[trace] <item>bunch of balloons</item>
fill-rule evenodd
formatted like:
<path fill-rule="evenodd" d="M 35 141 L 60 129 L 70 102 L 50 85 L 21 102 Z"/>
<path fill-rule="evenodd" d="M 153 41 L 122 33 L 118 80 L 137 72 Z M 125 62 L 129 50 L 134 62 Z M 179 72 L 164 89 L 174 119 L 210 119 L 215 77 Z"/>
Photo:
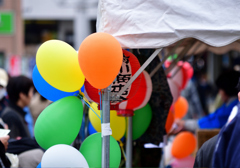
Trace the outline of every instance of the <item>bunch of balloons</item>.
<path fill-rule="evenodd" d="M 85 81 L 85 76 L 91 85 L 98 89 L 102 89 L 108 87 L 114 80 L 118 74 L 122 64 L 123 58 L 122 49 L 118 41 L 112 36 L 106 33 L 94 33 L 86 38 L 82 43 L 77 53 L 69 44 L 59 40 L 50 40 L 42 44 L 39 48 L 36 55 L 36 65 L 33 72 L 33 81 L 36 88 L 41 95 L 47 99 L 53 101 L 53 103 L 43 110 L 36 122 L 34 130 L 36 139 L 39 145 L 46 150 L 42 159 L 41 166 L 46 167 L 101 167 L 101 139 L 101 134 L 93 134 L 86 139 L 84 141 L 79 152 L 69 145 L 74 141 L 78 134 L 81 126 L 83 115 L 83 106 L 79 94 L 80 89 L 82 88 Z M 120 147 L 114 138 L 111 138 L 110 147 L 112 148 L 110 152 L 111 157 L 110 164 L 114 167 L 119 167 L 121 156 Z"/>
<path fill-rule="evenodd" d="M 42 111 L 35 124 L 34 131 L 36 140 L 41 147 L 47 150 L 44 154 L 41 164 L 46 167 L 50 167 L 62 162 L 71 163 L 73 164 L 70 166 L 77 166 L 89 167 L 85 159 L 79 151 L 74 151 L 70 144 L 74 141 L 78 134 L 81 126 L 83 114 L 83 107 L 82 102 L 76 95 L 84 84 L 85 78 L 79 66 L 77 53 L 71 46 L 64 42 L 59 40 L 51 40 L 42 44 L 39 48 L 36 55 L 36 65 L 33 71 L 33 82 L 36 88 L 41 95 L 50 100 L 55 101 Z M 65 157 L 73 152 L 75 157 Z M 51 160 L 51 163 L 48 161 Z"/>

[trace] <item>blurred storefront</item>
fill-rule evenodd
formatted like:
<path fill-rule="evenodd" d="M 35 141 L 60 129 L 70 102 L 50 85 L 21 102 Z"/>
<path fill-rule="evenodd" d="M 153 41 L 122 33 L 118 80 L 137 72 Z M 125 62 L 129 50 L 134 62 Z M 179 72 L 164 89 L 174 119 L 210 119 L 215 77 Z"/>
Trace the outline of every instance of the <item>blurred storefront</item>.
<path fill-rule="evenodd" d="M 8 68 L 9 58 L 12 57 L 18 58 L 23 55 L 24 51 L 24 42 L 23 44 L 24 38 L 23 28 L 22 15 L 21 4 L 21 0 L 0 0 L 0 67 L 3 68 Z"/>
<path fill-rule="evenodd" d="M 66 42 L 72 46 L 77 50 L 85 37 L 96 31 L 96 27 L 97 9 L 98 1 L 96 0 L 87 1 L 87 2 L 80 0 L 56 0 L 52 1 L 44 0 L 0 0 L 0 67 L 4 68 L 12 75 L 24 74 L 31 77 L 32 70 L 35 64 L 35 58 L 38 47 L 47 40 L 58 39 Z"/>

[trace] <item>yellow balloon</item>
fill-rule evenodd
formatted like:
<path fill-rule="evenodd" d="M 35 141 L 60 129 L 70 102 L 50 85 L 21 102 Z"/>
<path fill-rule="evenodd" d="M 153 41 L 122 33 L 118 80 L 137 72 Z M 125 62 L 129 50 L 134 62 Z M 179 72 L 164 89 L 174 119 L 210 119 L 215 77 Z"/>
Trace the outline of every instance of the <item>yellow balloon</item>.
<path fill-rule="evenodd" d="M 45 42 L 39 47 L 39 48 L 36 55 L 36 61 L 37 67 L 41 75 L 49 84 L 58 89 L 67 92 L 73 92 L 80 89 L 83 86 L 85 78 L 80 68 L 78 61 L 78 55 L 75 49 L 68 44 L 62 41 L 58 40 L 50 40 Z"/>
<path fill-rule="evenodd" d="M 125 117 L 121 117 L 117 116 L 117 111 L 115 110 L 111 110 L 110 113 L 110 126 L 112 130 L 112 135 L 116 140 L 120 140 L 124 135 L 126 130 L 126 124 Z M 89 117 L 90 121 L 94 128 L 97 132 L 101 132 L 101 121 L 94 112 L 90 109 L 89 110 Z M 94 109 L 96 113 L 100 116 L 100 110 L 98 110 L 98 104 L 94 102 L 90 104 Z"/>

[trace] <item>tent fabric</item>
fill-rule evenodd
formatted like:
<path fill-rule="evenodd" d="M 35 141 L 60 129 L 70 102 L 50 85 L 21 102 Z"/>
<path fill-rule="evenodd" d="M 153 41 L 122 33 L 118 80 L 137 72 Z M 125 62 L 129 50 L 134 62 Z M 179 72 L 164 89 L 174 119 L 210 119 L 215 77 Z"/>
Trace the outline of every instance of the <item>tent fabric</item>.
<path fill-rule="evenodd" d="M 236 51 L 240 52 L 240 43 L 239 41 L 235 41 L 235 42 L 229 44 L 222 47 L 216 47 L 210 46 L 200 41 L 196 41 L 193 46 L 189 49 L 185 55 L 188 56 L 199 54 L 203 52 L 208 51 L 219 55 L 224 54 L 230 51 Z M 178 47 L 177 47 L 174 53 L 176 54 L 180 54 L 184 49 L 186 45 L 184 44 Z M 176 44 L 174 44 L 170 46 L 165 48 L 166 53 L 168 53 L 173 49 Z"/>
<path fill-rule="evenodd" d="M 159 48 L 168 46 L 182 39 L 189 38 L 194 38 L 199 40 L 202 42 L 215 47 L 222 47 L 234 42 L 240 38 L 240 15 L 239 11 L 240 7 L 240 2 L 233 0 L 217 0 L 219 1 L 211 0 L 206 1 L 198 0 L 193 1 L 187 0 L 180 0 L 176 1 L 170 0 L 134 0 L 130 1 L 116 0 L 100 0 L 98 8 L 97 29 L 98 32 L 105 32 L 114 36 L 120 43 L 123 48 Z"/>

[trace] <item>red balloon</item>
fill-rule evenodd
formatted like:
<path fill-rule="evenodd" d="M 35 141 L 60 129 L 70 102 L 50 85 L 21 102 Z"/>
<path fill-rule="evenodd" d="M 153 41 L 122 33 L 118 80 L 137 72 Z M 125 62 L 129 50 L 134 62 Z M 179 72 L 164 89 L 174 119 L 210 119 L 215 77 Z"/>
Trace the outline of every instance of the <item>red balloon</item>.
<path fill-rule="evenodd" d="M 187 83 L 189 79 L 187 74 L 184 68 L 183 67 L 183 62 L 181 61 L 180 60 L 177 64 L 178 68 L 180 68 L 180 70 L 182 73 L 182 82 L 181 89 L 184 89 L 185 88 Z"/>
<path fill-rule="evenodd" d="M 125 50 L 123 50 L 123 62 L 119 73 L 116 78 L 116 79 L 112 84 L 111 89 L 111 93 L 118 93 L 126 84 L 137 71 L 140 67 L 140 64 L 136 56 L 129 52 Z M 123 101 L 127 100 L 135 95 L 139 87 L 142 78 L 142 74 L 140 74 L 129 87 L 120 97 L 120 101 L 110 101 L 111 106 L 111 110 L 117 110 L 118 106 L 117 105 Z M 93 101 L 99 104 L 100 103 L 100 99 L 99 90 L 95 88 L 86 80 L 84 84 L 85 88 L 85 96 L 89 99 L 87 100 Z"/>
<path fill-rule="evenodd" d="M 119 104 L 119 106 L 118 115 L 123 116 L 133 116 L 133 111 L 143 108 L 148 102 L 151 96 L 152 90 L 152 83 L 151 78 L 147 72 L 145 71 L 142 72 L 143 76 L 140 83 L 139 89 L 138 89 L 136 94 L 131 98 L 126 101 L 123 102 Z"/>
<path fill-rule="evenodd" d="M 193 68 L 190 63 L 186 62 L 184 62 L 183 65 L 183 69 L 185 70 L 188 77 L 188 79 L 192 78 L 194 72 Z"/>

